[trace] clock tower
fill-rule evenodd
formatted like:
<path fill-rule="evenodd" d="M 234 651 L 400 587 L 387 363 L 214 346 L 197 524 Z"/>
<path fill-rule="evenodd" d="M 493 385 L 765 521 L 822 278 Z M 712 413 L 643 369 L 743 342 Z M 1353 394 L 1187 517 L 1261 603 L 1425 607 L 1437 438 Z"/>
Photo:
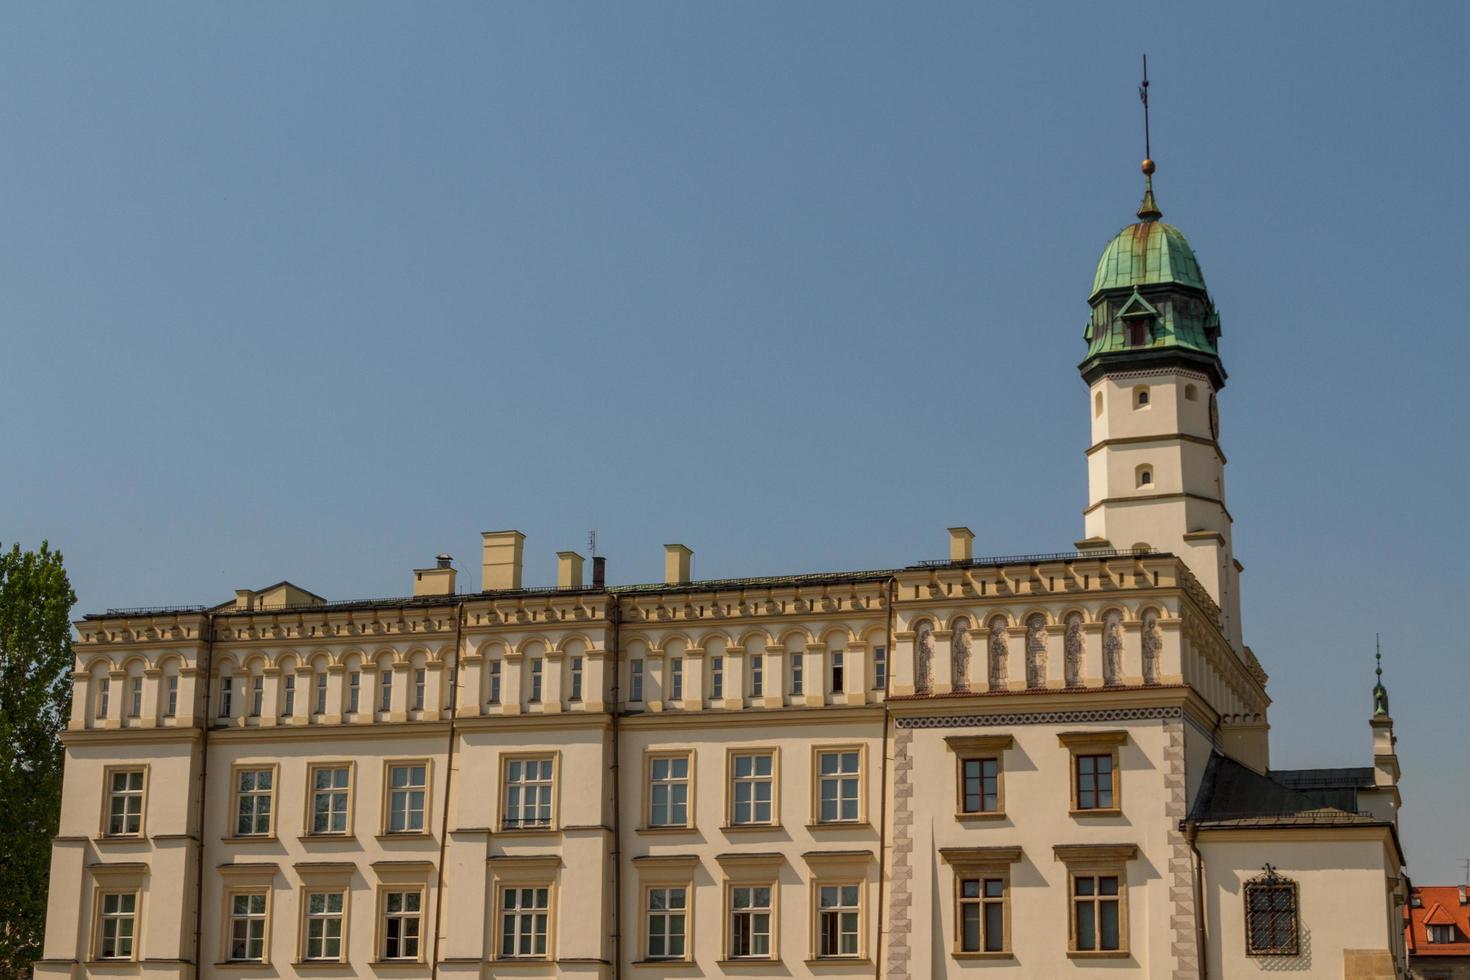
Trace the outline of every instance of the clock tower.
<path fill-rule="evenodd" d="M 1147 185 L 1135 222 L 1121 230 L 1108 244 L 1099 261 L 1089 299 L 1091 314 L 1084 335 L 1089 348 L 1079 370 L 1088 386 L 1092 444 L 1088 450 L 1089 494 L 1081 551 L 1140 548 L 1171 552 L 1183 559 L 1221 609 L 1224 631 L 1236 649 L 1241 649 L 1239 565 L 1234 559 L 1223 477 L 1225 457 L 1220 447 L 1217 396 L 1227 377 L 1219 355 L 1220 322 L 1193 251 L 1180 230 L 1164 222 L 1152 190 L 1153 160 L 1142 163 Z"/>

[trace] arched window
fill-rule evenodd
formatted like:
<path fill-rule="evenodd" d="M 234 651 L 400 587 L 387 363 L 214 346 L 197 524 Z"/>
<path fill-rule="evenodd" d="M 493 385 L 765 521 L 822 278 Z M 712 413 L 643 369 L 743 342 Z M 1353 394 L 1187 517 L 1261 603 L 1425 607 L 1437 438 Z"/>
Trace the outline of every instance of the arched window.
<path fill-rule="evenodd" d="M 1185 396 L 1186 400 L 1193 401 L 1197 400 L 1197 389 L 1195 385 L 1191 384 L 1187 384 L 1185 387 Z"/>
<path fill-rule="evenodd" d="M 1263 867 L 1263 874 L 1246 882 L 1244 892 L 1248 954 L 1253 956 L 1270 955 L 1295 956 L 1299 951 L 1299 928 L 1298 891 L 1296 882 L 1278 875 L 1275 868 L 1268 863 Z"/>
<path fill-rule="evenodd" d="M 1139 489 L 1153 486 L 1153 475 L 1151 466 L 1147 464 L 1143 464 L 1136 468 L 1136 485 Z"/>
<path fill-rule="evenodd" d="M 1143 408 L 1149 406 L 1150 402 L 1150 391 L 1148 386 L 1141 386 L 1134 387 L 1133 396 L 1133 403 L 1135 408 Z"/>
<path fill-rule="evenodd" d="M 1094 413 L 1095 417 L 1101 417 L 1103 410 L 1104 403 L 1102 391 L 1100 391 L 1095 394 L 1094 401 Z"/>

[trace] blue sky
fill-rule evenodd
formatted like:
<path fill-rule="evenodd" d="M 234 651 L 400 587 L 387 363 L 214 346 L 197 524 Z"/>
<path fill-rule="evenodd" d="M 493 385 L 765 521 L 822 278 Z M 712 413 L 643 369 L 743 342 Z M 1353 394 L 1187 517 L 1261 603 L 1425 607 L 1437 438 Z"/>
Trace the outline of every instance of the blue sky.
<path fill-rule="evenodd" d="M 1460 292 L 1466 263 L 1470 9 L 1461 4 L 1063 5 L 669 4 L 8 5 L 0 13 L 0 542 L 49 540 L 65 552 L 84 612 L 111 606 L 209 602 L 286 577 L 333 599 L 404 594 L 411 570 L 447 549 L 478 585 L 478 531 L 512 526 L 528 533 L 527 581 L 550 583 L 557 549 L 580 548 L 595 526 L 614 582 L 657 580 L 664 541 L 688 542 L 700 577 L 888 566 L 945 555 L 945 527 L 968 523 L 985 555 L 1066 549 L 1082 534 L 1088 419 L 1080 361 L 1087 289 L 1100 248 L 1131 217 L 1140 193 L 1139 52 L 1150 54 L 1159 204 L 1195 245 L 1224 321 L 1222 430 L 1249 640 L 1272 676 L 1273 765 L 1366 765 L 1374 632 L 1382 632 L 1405 777 L 1404 833 L 1416 882 L 1458 881 L 1470 795 L 1463 758 L 1470 536 L 1464 373 L 1470 354 Z"/>

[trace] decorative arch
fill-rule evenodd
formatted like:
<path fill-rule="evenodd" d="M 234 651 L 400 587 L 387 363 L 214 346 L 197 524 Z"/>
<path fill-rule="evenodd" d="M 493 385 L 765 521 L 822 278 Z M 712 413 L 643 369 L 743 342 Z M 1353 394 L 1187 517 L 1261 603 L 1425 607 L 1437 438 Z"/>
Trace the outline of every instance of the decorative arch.
<path fill-rule="evenodd" d="M 801 649 L 814 642 L 813 634 L 804 627 L 794 626 L 782 631 L 777 638 L 777 644 L 784 648 L 792 638 L 796 638 Z"/>

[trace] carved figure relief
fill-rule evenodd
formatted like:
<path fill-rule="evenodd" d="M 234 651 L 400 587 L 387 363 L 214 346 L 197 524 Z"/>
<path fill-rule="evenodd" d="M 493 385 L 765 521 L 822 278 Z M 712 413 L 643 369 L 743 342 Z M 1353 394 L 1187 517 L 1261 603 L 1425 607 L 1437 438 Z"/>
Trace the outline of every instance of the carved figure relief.
<path fill-rule="evenodd" d="M 1083 638 L 1082 629 L 1082 617 L 1075 613 L 1068 617 L 1065 639 L 1065 682 L 1068 687 L 1079 687 L 1082 683 Z"/>
<path fill-rule="evenodd" d="M 1006 687 L 1008 650 L 1005 621 L 1002 617 L 997 617 L 990 622 L 989 649 L 989 686 L 991 690 L 1001 690 Z"/>
<path fill-rule="evenodd" d="M 1151 611 L 1144 618 L 1142 635 L 1143 652 L 1142 654 L 1144 683 L 1149 684 L 1159 684 L 1162 637 L 1157 614 Z"/>
<path fill-rule="evenodd" d="M 1103 654 L 1104 685 L 1118 685 L 1122 683 L 1123 638 L 1122 633 L 1122 616 L 1116 611 L 1110 611 L 1104 619 Z"/>
<path fill-rule="evenodd" d="M 970 642 L 969 634 L 969 623 L 967 619 L 961 618 L 954 622 L 952 644 L 952 685 L 954 691 L 969 691 Z"/>
<path fill-rule="evenodd" d="M 1026 680 L 1028 688 L 1045 688 L 1047 667 L 1046 625 L 1044 616 L 1038 613 L 1028 617 L 1026 639 Z"/>
<path fill-rule="evenodd" d="M 917 626 L 915 638 L 915 690 L 919 693 L 928 693 L 931 689 L 931 671 L 934 640 L 932 634 L 932 627 L 928 621 L 923 621 Z"/>

